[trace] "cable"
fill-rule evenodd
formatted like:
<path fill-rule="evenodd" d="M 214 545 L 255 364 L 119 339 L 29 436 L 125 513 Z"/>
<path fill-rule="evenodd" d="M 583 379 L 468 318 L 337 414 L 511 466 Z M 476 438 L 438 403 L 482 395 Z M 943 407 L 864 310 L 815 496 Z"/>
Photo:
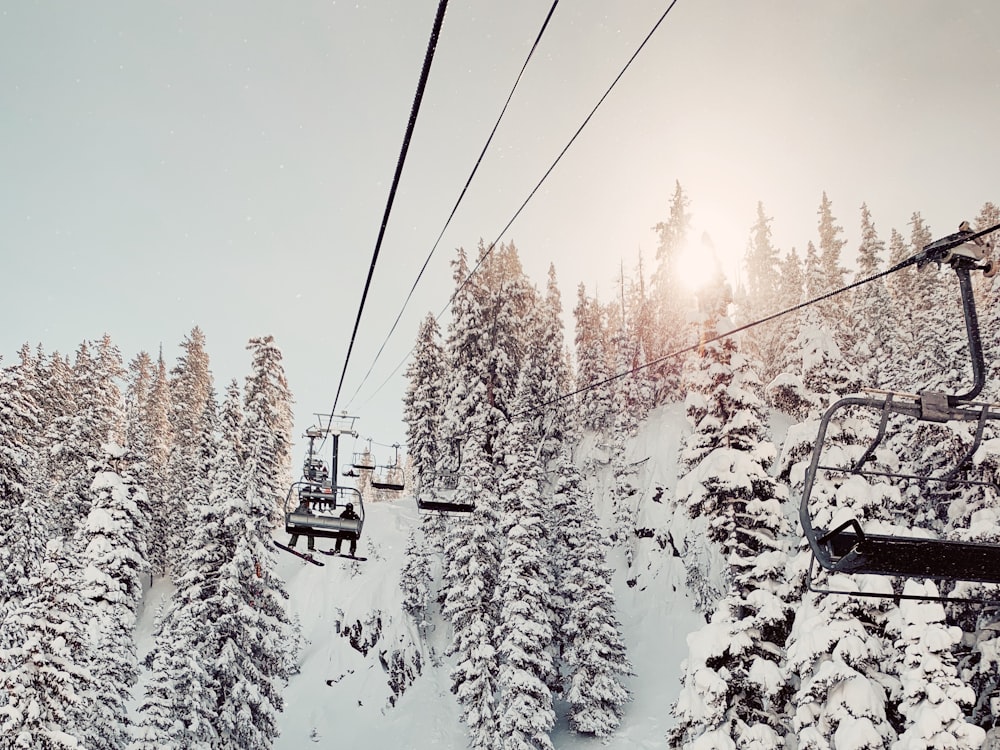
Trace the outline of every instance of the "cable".
<path fill-rule="evenodd" d="M 546 29 L 559 1 L 554 1 L 512 87 L 497 119 L 462 190 L 410 289 L 396 318 L 366 373 L 348 401 L 349 406 L 367 380 L 396 329 L 410 300 L 430 261 L 459 207 L 496 133 L 524 73 Z"/>
<path fill-rule="evenodd" d="M 412 107 L 384 213 L 350 341 L 331 412 L 331 422 L 336 409 L 360 323 L 387 225 L 411 139 L 436 48 L 447 5 L 447 0 L 440 0 L 435 18 Z"/>
<path fill-rule="evenodd" d="M 608 384 L 632 374 L 698 349 L 706 344 L 728 338 L 749 329 L 774 320 L 863 285 L 877 280 L 916 263 L 925 257 L 923 251 L 900 262 L 886 270 L 856 281 L 840 288 L 759 319 L 714 336 L 706 338 L 693 345 L 680 349 L 644 364 L 619 373 L 600 381 L 559 396 L 523 412 L 512 415 L 511 419 L 534 413 L 539 410 L 598 387 Z"/>
<path fill-rule="evenodd" d="M 477 271 L 487 256 L 491 254 L 496 245 L 511 226 L 575 141 L 631 65 L 676 4 L 677 0 L 672 1 L 630 58 L 566 145 L 498 235 L 474 267 L 451 296 L 448 302 L 437 317 L 438 321 L 452 304 L 459 293 Z M 414 351 L 414 344 L 369 398 L 373 398 L 399 370 Z M 363 386 L 364 380 L 358 389 Z"/>

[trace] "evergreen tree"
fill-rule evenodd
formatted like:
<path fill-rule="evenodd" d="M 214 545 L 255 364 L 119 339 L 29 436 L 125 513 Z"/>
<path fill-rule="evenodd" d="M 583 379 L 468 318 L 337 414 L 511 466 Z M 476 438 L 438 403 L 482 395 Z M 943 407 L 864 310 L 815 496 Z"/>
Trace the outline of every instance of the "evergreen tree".
<path fill-rule="evenodd" d="M 853 311 L 851 317 L 854 327 L 854 340 L 850 356 L 868 384 L 878 387 L 887 387 L 891 385 L 890 365 L 892 361 L 893 333 L 891 320 L 885 314 L 890 308 L 889 292 L 883 283 L 873 282 L 858 287 L 854 290 L 851 301 Z M 861 206 L 861 243 L 858 250 L 856 281 L 872 276 L 882 270 L 882 255 L 885 244 L 879 239 L 867 204 Z"/>
<path fill-rule="evenodd" d="M 561 564 L 556 566 L 557 620 L 560 624 L 556 634 L 568 669 L 565 695 L 569 705 L 569 723 L 576 731 L 604 738 L 609 737 L 620 724 L 624 705 L 631 699 L 622 679 L 632 673 L 615 610 L 615 598 L 611 583 L 611 574 L 600 543 L 601 531 L 579 472 L 565 455 L 558 463 L 554 500 L 554 516 L 559 519 L 553 526 L 553 549 Z"/>
<path fill-rule="evenodd" d="M 105 446 L 105 461 L 93 465 L 94 478 L 91 486 L 92 502 L 91 510 L 80 532 L 84 563 L 82 595 L 87 606 L 93 643 L 93 657 L 89 665 L 93 679 L 105 687 L 90 707 L 87 746 L 96 750 L 121 750 L 127 746 L 129 738 L 126 704 L 131 700 L 131 689 L 138 677 L 138 665 L 133 634 L 138 607 L 142 597 L 141 575 L 147 569 L 145 536 L 139 505 L 146 505 L 145 492 L 115 468 L 124 457 L 125 450 L 113 443 Z"/>
<path fill-rule="evenodd" d="M 546 553 L 548 541 L 540 482 L 541 475 L 527 417 L 514 417 L 504 434 L 502 444 L 506 467 L 500 482 L 500 503 L 502 508 L 499 530 L 501 538 L 500 568 L 495 593 L 498 618 L 494 639 L 497 645 L 499 666 L 497 684 L 499 689 L 498 724 L 504 748 L 530 750 L 553 747 L 549 735 L 555 723 L 552 695 L 548 686 L 554 681 L 554 668 L 550 649 L 552 630 L 548 615 L 551 575 Z M 526 388 L 526 379 L 522 376 L 514 404 L 514 414 L 526 414 L 530 403 Z"/>
<path fill-rule="evenodd" d="M 965 720 L 964 712 L 975 703 L 975 693 L 959 679 L 954 656 L 951 650 L 961 639 L 961 628 L 945 626 L 945 610 L 939 602 L 902 600 L 899 610 L 900 620 L 896 648 L 903 653 L 901 680 L 902 698 L 899 709 L 906 720 L 905 728 L 892 748 L 929 747 L 946 747 L 958 750 L 971 750 L 982 747 L 986 731 Z M 922 584 L 911 580 L 905 584 L 904 593 L 909 596 L 926 596 L 932 599 L 940 594 L 932 582 Z"/>
<path fill-rule="evenodd" d="M 0 648 L 0 691 L 6 698 L 0 709 L 0 750 L 64 750 L 81 746 L 90 718 L 83 712 L 89 706 L 98 687 L 88 668 L 92 653 L 86 630 L 86 606 L 79 590 L 80 562 L 59 538 L 48 543 L 40 570 L 29 582 L 30 593 L 0 625 L 5 633 L 0 643 L 13 645 Z"/>
<path fill-rule="evenodd" d="M 824 281 L 823 292 L 838 289 L 844 286 L 847 269 L 842 264 L 841 255 L 842 249 L 846 242 L 841 236 L 843 229 L 837 224 L 832 212 L 832 204 L 824 190 L 818 212 L 819 254 L 820 268 Z M 828 300 L 819 304 L 825 318 L 836 325 L 833 333 L 839 337 L 847 332 L 846 320 L 838 313 L 838 301 Z"/>
<path fill-rule="evenodd" d="M 650 353 L 652 359 L 677 351 L 685 346 L 686 312 L 691 304 L 691 298 L 679 276 L 677 259 L 684 250 L 690 230 L 691 215 L 688 210 L 690 200 L 677 180 L 672 197 L 668 221 L 657 224 L 654 228 L 659 237 L 656 253 L 657 265 L 652 278 L 652 296 L 655 301 L 656 317 L 656 326 L 661 336 L 658 347 Z M 656 367 L 657 380 L 661 383 L 660 393 L 666 400 L 675 396 L 680 379 L 680 367 L 675 359 L 668 359 Z"/>
<path fill-rule="evenodd" d="M 727 736 L 736 747 L 783 748 L 787 691 L 780 669 L 781 651 L 790 626 L 791 609 L 786 602 L 784 581 L 787 556 L 783 543 L 790 530 L 783 505 L 788 495 L 768 472 L 776 453 L 767 436 L 764 408 L 756 393 L 759 384 L 748 362 L 741 354 L 721 348 L 713 351 L 712 388 L 706 395 L 705 408 L 683 458 L 690 470 L 678 483 L 678 494 L 684 498 L 689 516 L 705 520 L 708 540 L 719 547 L 726 566 L 724 578 L 729 591 L 715 607 L 709 623 L 689 641 L 692 647 L 684 677 L 684 685 L 675 710 L 679 722 L 669 736 L 670 747 L 688 747 L 701 742 L 713 746 Z"/>
<path fill-rule="evenodd" d="M 168 481 L 167 474 L 172 438 L 170 422 L 170 399 L 169 380 L 165 362 L 161 351 L 155 365 L 150 365 L 149 385 L 145 390 L 137 388 L 134 396 L 137 426 L 135 430 L 138 438 L 140 433 L 144 446 L 137 449 L 143 457 L 143 481 L 149 502 L 148 527 L 147 531 L 149 563 L 153 574 L 162 575 L 166 569 L 167 536 L 170 526 L 167 508 Z"/>
<path fill-rule="evenodd" d="M 196 501 L 194 488 L 199 484 L 199 474 L 207 470 L 199 455 L 199 443 L 202 432 L 201 422 L 206 406 L 213 392 L 213 383 L 204 335 L 196 325 L 180 345 L 184 352 L 171 371 L 170 386 L 170 426 L 173 439 L 167 464 L 168 487 L 163 503 L 164 517 L 167 522 L 166 545 L 164 552 L 167 567 L 176 576 L 183 573 L 183 555 L 188 513 Z"/>
<path fill-rule="evenodd" d="M 413 472 L 418 490 L 432 487 L 439 455 L 442 451 L 441 417 L 445 399 L 443 388 L 445 382 L 446 364 L 443 348 L 439 342 L 440 330 L 434 315 L 428 312 L 418 331 L 413 357 L 406 371 L 408 385 L 404 400 L 404 420 L 407 426 L 408 452 L 413 462 Z"/>
<path fill-rule="evenodd" d="M 781 299 L 781 267 L 778 250 L 773 246 L 770 227 L 772 219 L 766 215 L 763 204 L 758 201 L 756 222 L 751 229 L 748 245 L 744 260 L 747 272 L 745 293 L 740 301 L 741 317 L 746 321 L 752 321 L 766 317 L 794 303 Z M 784 349 L 788 346 L 782 319 L 779 319 L 754 326 L 745 333 L 741 342 L 741 351 L 752 360 L 763 382 L 768 384 L 780 371 L 785 358 Z"/>
<path fill-rule="evenodd" d="M 576 387 L 579 392 L 578 410 L 581 428 L 602 432 L 610 427 L 612 416 L 612 390 L 608 380 L 612 376 L 601 307 L 597 300 L 587 296 L 583 284 L 578 287 L 578 298 L 574 313 L 576 328 L 575 338 L 577 369 Z"/>
<path fill-rule="evenodd" d="M 469 437 L 463 446 L 461 472 L 455 496 L 455 502 L 475 502 L 475 509 L 467 520 L 449 528 L 445 551 L 446 563 L 444 601 L 442 613 L 453 629 L 453 641 L 448 653 L 455 657 L 455 665 L 451 672 L 452 692 L 456 694 L 463 719 L 469 729 L 472 747 L 478 750 L 495 750 L 501 747 L 496 700 L 497 682 L 497 651 L 494 639 L 498 616 L 493 594 L 496 588 L 500 559 L 496 536 L 498 522 L 496 488 L 492 481 L 492 467 L 481 444 L 486 433 L 485 426 L 471 425 Z"/>
<path fill-rule="evenodd" d="M 0 622 L 8 610 L 18 603 L 27 592 L 25 588 L 26 579 L 39 558 L 43 536 L 39 528 L 47 526 L 44 518 L 35 517 L 45 504 L 31 501 L 31 466 L 35 463 L 33 434 L 37 434 L 40 418 L 37 406 L 23 370 L 17 367 L 0 369 Z"/>
<path fill-rule="evenodd" d="M 255 492 L 272 506 L 267 514 L 274 520 L 282 514 L 286 490 L 292 481 L 291 472 L 292 459 L 291 454 L 293 418 L 291 406 L 292 398 L 282 364 L 282 355 L 271 336 L 250 339 L 247 347 L 252 353 L 251 373 L 246 380 L 244 408 L 248 434 L 265 441 L 260 446 L 256 465 L 258 473 L 252 480 Z M 251 438 L 243 437 L 244 444 L 249 447 Z"/>

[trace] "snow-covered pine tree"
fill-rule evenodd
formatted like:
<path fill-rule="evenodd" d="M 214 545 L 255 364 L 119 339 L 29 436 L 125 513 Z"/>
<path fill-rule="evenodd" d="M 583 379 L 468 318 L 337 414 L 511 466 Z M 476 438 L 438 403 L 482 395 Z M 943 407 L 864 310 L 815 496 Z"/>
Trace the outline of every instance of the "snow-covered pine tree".
<path fill-rule="evenodd" d="M 497 537 L 497 497 L 492 464 L 481 443 L 485 440 L 486 428 L 484 424 L 468 424 L 468 436 L 462 446 L 462 461 L 455 502 L 475 502 L 475 510 L 461 523 L 456 523 L 449 529 L 445 544 L 445 571 L 443 615 L 453 628 L 453 641 L 447 653 L 455 657 L 455 665 L 451 672 L 452 691 L 457 697 L 463 720 L 469 728 L 472 747 L 478 750 L 498 750 L 502 745 L 498 730 L 497 691 L 497 653 L 494 637 L 498 614 L 492 593 L 496 590 L 500 556 Z M 484 395 L 485 387 L 479 382 L 472 394 Z"/>
<path fill-rule="evenodd" d="M 110 440 L 120 442 L 123 438 L 124 413 L 123 401 L 117 382 L 123 373 L 120 354 L 106 335 L 96 346 L 83 342 L 78 348 L 73 366 L 71 385 L 74 410 L 56 417 L 51 423 L 48 432 L 53 482 L 52 502 L 56 517 L 55 535 L 72 538 L 77 524 L 88 513 L 90 504 L 89 489 L 91 478 L 87 462 L 101 456 L 101 446 Z"/>
<path fill-rule="evenodd" d="M 726 337 L 703 345 L 698 354 L 687 358 L 682 378 L 685 384 L 687 418 L 694 431 L 681 445 L 678 466 L 681 477 L 694 472 L 704 460 L 725 441 L 724 430 L 729 418 L 730 401 L 726 393 L 732 379 L 731 360 L 738 350 L 734 337 Z M 699 611 L 707 614 L 723 595 L 725 587 L 718 564 L 718 550 L 712 546 L 707 533 L 714 507 L 703 513 L 701 500 L 695 494 L 697 481 L 693 479 L 678 484 L 674 502 L 695 521 L 692 532 L 684 542 L 685 550 L 684 559 L 688 577 L 688 586 L 692 593 Z M 730 327 L 723 316 L 731 297 L 729 287 L 720 273 L 701 293 L 699 306 L 701 311 L 700 334 L 704 342 Z"/>
<path fill-rule="evenodd" d="M 400 573 L 400 587 L 403 593 L 403 607 L 422 631 L 428 622 L 427 608 L 430 602 L 430 587 L 431 579 L 430 552 L 424 535 L 422 523 L 421 527 L 411 529 L 407 542 L 404 566 Z"/>
<path fill-rule="evenodd" d="M 890 299 L 887 287 L 878 281 L 859 286 L 853 291 L 850 303 L 852 308 L 853 342 L 849 357 L 861 373 L 866 384 L 873 387 L 892 387 L 893 376 L 890 370 L 893 357 L 894 334 L 891 319 L 886 313 L 890 308 Z M 883 262 L 884 242 L 879 238 L 867 204 L 861 206 L 861 242 L 858 249 L 856 264 L 856 281 L 872 276 L 882 270 Z"/>
<path fill-rule="evenodd" d="M 531 383 L 530 388 L 536 403 L 544 406 L 536 409 L 532 415 L 534 433 L 539 437 L 539 463 L 544 467 L 561 451 L 563 442 L 573 439 L 576 428 L 572 404 L 562 397 L 572 389 L 572 375 L 567 358 L 562 312 L 561 296 L 557 284 L 554 266 L 550 265 L 545 294 L 532 309 L 528 322 L 525 360 L 522 370 Z"/>
<path fill-rule="evenodd" d="M 292 460 L 291 454 L 293 421 L 292 408 L 293 401 L 282 364 L 282 354 L 272 336 L 250 338 L 247 348 L 252 352 L 251 374 L 247 376 L 245 387 L 244 409 L 248 432 L 259 440 L 266 438 L 266 442 L 260 444 L 256 464 L 258 473 L 253 479 L 254 491 L 273 506 L 268 515 L 274 519 L 282 514 L 286 489 L 292 482 L 291 472 Z M 244 436 L 244 445 L 249 449 L 250 437 Z"/>
<path fill-rule="evenodd" d="M 197 424 L 198 436 L 189 440 L 196 447 L 187 457 L 199 460 L 200 466 L 192 467 L 191 506 L 186 515 L 184 546 L 178 553 L 183 572 L 176 576 L 176 591 L 167 609 L 158 622 L 154 646 L 146 660 L 150 673 L 134 730 L 135 740 L 131 750 L 153 750 L 157 748 L 209 750 L 218 746 L 218 685 L 211 668 L 219 651 L 218 638 L 215 627 L 219 614 L 218 597 L 220 568 L 231 558 L 231 551 L 224 543 L 223 525 L 229 492 L 213 493 L 216 486 L 237 487 L 241 466 L 235 447 L 242 426 L 239 385 L 234 379 L 227 388 L 227 397 L 220 415 L 216 415 L 214 395 L 210 392 L 206 398 Z M 228 450 L 223 453 L 220 448 L 226 441 Z"/>
<path fill-rule="evenodd" d="M 528 410 L 533 402 L 528 392 L 528 379 L 522 374 L 513 404 L 514 417 L 499 440 L 505 466 L 500 481 L 500 567 L 494 595 L 498 617 L 494 638 L 498 654 L 498 727 L 505 750 L 535 750 L 552 748 L 550 733 L 555 723 L 552 695 L 549 686 L 554 680 L 555 669 L 550 648 L 553 634 L 549 616 L 552 578 L 548 552 L 548 532 L 544 520 L 547 515 L 541 489 L 541 474 Z"/>
<path fill-rule="evenodd" d="M 567 455 L 562 454 L 557 461 L 557 473 L 553 499 L 552 551 L 561 564 L 555 566 L 554 599 L 558 626 L 555 636 L 567 668 L 565 698 L 569 705 L 569 721 L 574 730 L 604 738 L 609 737 L 620 724 L 624 705 L 631 699 L 623 679 L 632 673 L 616 612 L 611 576 L 601 544 L 602 532 L 592 506 L 592 499 L 584 489 L 582 477 Z"/>
<path fill-rule="evenodd" d="M 194 493 L 199 473 L 204 472 L 205 467 L 199 455 L 199 441 L 203 433 L 201 422 L 208 401 L 214 391 L 204 333 L 196 325 L 180 345 L 184 351 L 171 371 L 170 385 L 170 424 L 172 440 L 167 466 L 167 489 L 162 505 L 167 526 L 164 554 L 167 568 L 176 576 L 183 573 L 183 555 L 188 513 L 195 501 Z"/>
<path fill-rule="evenodd" d="M 823 280 L 822 292 L 838 289 L 844 286 L 847 270 L 842 264 L 841 254 L 843 246 L 848 242 L 841 237 L 843 228 L 837 224 L 832 211 L 832 203 L 824 190 L 818 212 L 819 219 L 818 223 L 819 245 L 819 267 Z M 824 319 L 833 326 L 831 333 L 838 338 L 838 343 L 842 343 L 849 330 L 849 323 L 842 311 L 842 306 L 835 298 L 819 303 Z"/>
<path fill-rule="evenodd" d="M 658 348 L 648 353 L 652 360 L 681 349 L 687 343 L 685 339 L 687 311 L 692 303 L 691 296 L 679 278 L 677 259 L 688 240 L 691 224 L 690 201 L 679 182 L 675 180 L 675 187 L 671 200 L 668 220 L 657 224 L 653 229 L 660 235 L 655 256 L 657 262 L 652 279 L 652 296 L 656 313 L 656 327 L 659 334 Z M 660 384 L 657 402 L 676 399 L 681 372 L 680 365 L 676 359 L 669 359 L 656 367 L 656 377 Z"/>
<path fill-rule="evenodd" d="M 705 393 L 704 415 L 698 423 L 683 455 L 688 471 L 678 483 L 678 496 L 683 497 L 688 515 L 704 520 L 708 540 L 720 550 L 725 564 L 724 581 L 728 591 L 715 606 L 709 624 L 689 638 L 691 648 L 675 713 L 679 721 L 668 737 L 671 748 L 720 746 L 782 748 L 785 741 L 785 704 L 789 692 L 781 672 L 782 649 L 790 627 L 791 611 L 785 594 L 786 540 L 790 530 L 784 506 L 788 492 L 768 473 L 776 452 L 768 437 L 764 406 L 757 394 L 759 382 L 746 357 L 715 342 L 706 346 L 712 388 Z"/>
<path fill-rule="evenodd" d="M 925 748 L 952 748 L 956 750 L 975 750 L 982 747 L 986 731 L 966 720 L 964 714 L 975 702 L 975 693 L 959 677 L 952 648 L 961 640 L 962 634 L 960 627 L 946 625 L 945 609 L 939 602 L 929 601 L 902 600 L 898 610 L 900 620 L 893 629 L 897 632 L 896 649 L 903 654 L 900 677 L 902 696 L 898 709 L 905 719 L 905 728 L 892 748 L 898 750 Z M 935 584 L 929 581 L 922 583 L 910 580 L 905 584 L 903 593 L 909 596 L 925 596 L 932 599 L 940 595 Z"/>
<path fill-rule="evenodd" d="M 750 236 L 744 259 L 746 269 L 745 290 L 738 302 L 741 320 L 748 322 L 764 318 L 796 302 L 783 300 L 780 293 L 781 279 L 779 253 L 772 243 L 771 223 L 773 219 L 767 216 L 762 202 L 758 202 L 756 220 L 750 231 Z M 784 350 L 789 346 L 782 318 L 772 321 L 754 326 L 743 335 L 741 342 L 741 351 L 754 362 L 762 382 L 768 383 L 781 372 L 781 366 L 785 360 Z"/>
<path fill-rule="evenodd" d="M 934 266 L 927 266 L 921 272 L 912 268 L 901 271 L 914 276 L 911 292 L 915 295 L 913 305 L 912 333 L 915 345 L 914 356 L 910 364 L 914 390 L 940 390 L 943 384 L 941 376 L 957 364 L 954 360 L 954 345 L 949 345 L 949 338 L 954 342 L 956 332 L 961 339 L 961 346 L 965 344 L 964 328 L 958 297 L 958 288 L 952 272 L 947 268 L 938 269 Z M 918 252 L 933 240 L 933 235 L 918 211 L 911 216 L 910 254 Z"/>
<path fill-rule="evenodd" d="M 125 450 L 115 443 L 105 444 L 103 461 L 92 464 L 93 480 L 90 490 L 92 498 L 91 510 L 79 533 L 84 567 L 81 593 L 86 603 L 86 618 L 92 643 L 91 676 L 104 688 L 89 704 L 86 747 L 96 750 L 125 750 L 129 741 L 129 720 L 126 707 L 131 700 L 131 689 L 138 677 L 139 670 L 133 633 L 138 607 L 142 597 L 141 576 L 147 569 L 144 523 L 140 507 L 147 505 L 145 491 L 117 468 L 125 457 Z"/>
<path fill-rule="evenodd" d="M 45 518 L 36 518 L 35 513 L 41 513 L 44 503 L 32 499 L 32 467 L 36 466 L 35 444 L 39 429 L 40 415 L 27 376 L 22 367 L 16 366 L 0 369 L 0 622 L 12 607 L 18 603 L 27 592 L 23 585 L 40 557 L 44 530 L 48 525 Z"/>
<path fill-rule="evenodd" d="M 912 269 L 906 269 L 886 277 L 885 284 L 888 291 L 890 302 L 888 319 L 893 332 L 891 369 L 892 373 L 892 388 L 910 389 L 914 383 L 911 365 L 916 354 L 915 330 L 916 326 L 916 291 L 915 286 L 920 274 Z M 892 228 L 888 247 L 889 265 L 893 266 L 906 259 L 911 254 L 902 233 Z"/>
<path fill-rule="evenodd" d="M 137 388 L 134 396 L 137 425 L 134 429 L 138 440 L 140 432 L 145 448 L 132 449 L 132 453 L 140 451 L 143 458 L 142 480 L 147 493 L 149 507 L 147 536 L 149 562 L 152 575 L 161 575 L 165 572 L 167 537 L 169 526 L 165 501 L 167 494 L 167 467 L 172 439 L 169 417 L 170 413 L 170 400 L 169 381 L 165 362 L 161 351 L 156 363 L 151 365 L 148 387 L 143 393 Z M 130 445 L 134 439 L 129 438 Z"/>
<path fill-rule="evenodd" d="M 290 674 L 297 642 L 283 602 L 289 597 L 275 571 L 276 553 L 270 538 L 278 512 L 269 485 L 258 481 L 263 467 L 274 460 L 275 438 L 250 411 L 244 433 L 245 465 L 238 475 L 228 467 L 239 466 L 233 437 L 224 427 L 210 503 L 221 507 L 220 543 L 225 559 L 217 571 L 214 631 L 215 650 L 210 661 L 211 679 L 217 690 L 216 730 L 222 746 L 261 750 L 269 749 L 277 733 L 277 716 L 283 709 L 282 690 Z"/>
<path fill-rule="evenodd" d="M 5 696 L 0 708 L 0 750 L 65 750 L 81 746 L 91 718 L 85 714 L 99 688 L 89 670 L 91 647 L 86 625 L 86 605 L 79 591 L 80 561 L 60 538 L 48 542 L 40 570 L 29 581 L 30 593 L 0 624 L 5 634 L 0 639 L 0 654 L 0 691 Z"/>
<path fill-rule="evenodd" d="M 787 643 L 786 684 L 798 685 L 792 703 L 795 708 L 791 722 L 800 748 L 818 750 L 855 742 L 858 747 L 888 748 L 896 736 L 891 719 L 896 713 L 889 694 L 892 689 L 892 645 L 883 633 L 890 604 L 880 599 L 820 594 L 805 590 L 811 552 L 803 542 L 798 553 L 789 563 L 787 575 L 791 595 L 801 599 Z M 814 324 L 816 318 L 810 314 L 797 341 L 807 396 L 815 405 L 806 421 L 789 428 L 780 459 L 779 477 L 788 480 L 796 497 L 801 497 L 804 469 L 816 440 L 819 415 L 835 397 L 857 390 L 861 378 L 843 356 L 832 335 Z M 885 483 L 868 484 L 861 476 L 820 475 L 812 489 L 810 508 L 816 528 L 831 528 L 853 516 L 864 525 L 886 518 L 888 509 L 895 505 L 893 488 Z M 837 464 L 849 464 L 859 456 L 874 435 L 874 427 L 867 415 L 841 412 L 828 428 L 824 445 Z M 859 584 L 843 576 L 828 577 L 820 571 L 817 585 L 850 592 L 862 585 L 868 593 L 888 590 L 888 579 L 864 580 Z"/>
<path fill-rule="evenodd" d="M 576 388 L 581 391 L 577 408 L 582 428 L 604 433 L 610 426 L 613 412 L 613 398 L 611 385 L 607 382 L 612 375 L 601 306 L 597 300 L 586 295 L 585 287 L 581 284 L 578 288 L 577 304 L 574 309 L 575 327 L 575 346 L 577 369 Z"/>
<path fill-rule="evenodd" d="M 638 468 L 627 457 L 627 451 L 638 431 L 639 420 L 645 414 L 644 406 L 650 402 L 644 400 L 642 392 L 643 379 L 635 370 L 638 365 L 640 355 L 638 338 L 631 335 L 627 321 L 618 326 L 612 340 L 612 349 L 615 353 L 615 374 L 633 372 L 623 377 L 619 377 L 612 383 L 613 413 L 611 428 L 611 468 L 614 478 L 610 490 L 611 495 L 609 504 L 612 509 L 612 525 L 611 538 L 625 550 L 626 560 L 631 566 L 636 524 L 638 493 L 635 480 Z"/>
<path fill-rule="evenodd" d="M 440 330 L 436 318 L 429 312 L 420 325 L 412 359 L 406 370 L 408 385 L 404 400 L 404 420 L 407 426 L 407 448 L 413 463 L 413 474 L 417 490 L 431 488 L 438 459 L 442 451 L 441 417 L 444 407 L 445 396 L 443 388 L 445 381 L 446 365 L 444 352 L 440 342 Z"/>

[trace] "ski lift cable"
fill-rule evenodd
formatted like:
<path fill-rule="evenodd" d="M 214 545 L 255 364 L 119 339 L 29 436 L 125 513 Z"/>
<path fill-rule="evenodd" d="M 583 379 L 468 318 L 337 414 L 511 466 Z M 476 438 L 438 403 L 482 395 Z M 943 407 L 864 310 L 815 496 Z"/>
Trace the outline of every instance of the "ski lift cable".
<path fill-rule="evenodd" d="M 454 302 L 457 296 L 468 283 L 508 230 L 553 171 L 556 166 L 583 131 L 601 105 L 607 98 L 674 7 L 678 0 L 672 0 L 669 5 L 646 36 L 576 131 L 567 144 L 561 151 L 523 202 L 470 272 L 451 296 L 445 306 L 437 316 L 438 321 Z M 370 396 L 369 400 L 379 393 L 406 362 L 415 349 L 415 344 Z"/>
<path fill-rule="evenodd" d="M 698 349 L 706 344 L 728 338 L 747 330 L 800 310 L 861 286 L 875 281 L 922 261 L 927 262 L 927 248 L 883 271 L 858 280 L 842 287 L 767 316 L 711 337 L 707 337 L 697 343 L 670 353 L 639 366 L 615 374 L 605 379 L 562 395 L 517 414 L 511 415 L 510 419 L 526 416 L 537 412 L 544 408 L 598 387 L 611 383 L 647 368 L 667 361 Z M 986 229 L 975 232 L 965 237 L 965 241 L 970 241 L 1000 229 L 1000 223 Z"/>
<path fill-rule="evenodd" d="M 418 273 L 406 297 L 396 318 L 363 378 L 348 401 L 348 408 L 369 377 L 398 325 L 420 281 L 452 220 L 464 198 L 469 187 L 480 166 L 506 112 L 528 65 L 534 54 L 560 0 L 554 0 L 552 5 L 512 87 L 497 119 L 458 197 L 439 234 Z"/>
<path fill-rule="evenodd" d="M 337 406 L 362 316 L 394 200 L 396 194 L 425 89 L 447 5 L 447 0 L 440 0 L 435 17 L 405 133 L 375 246 L 344 363 L 331 411 L 331 423 Z"/>

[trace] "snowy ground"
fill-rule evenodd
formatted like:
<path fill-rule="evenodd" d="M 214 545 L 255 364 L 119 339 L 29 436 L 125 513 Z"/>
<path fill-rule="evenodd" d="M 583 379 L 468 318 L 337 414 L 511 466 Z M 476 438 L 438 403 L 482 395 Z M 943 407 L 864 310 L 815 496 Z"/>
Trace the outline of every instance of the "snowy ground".
<path fill-rule="evenodd" d="M 315 744 L 320 747 L 466 748 L 467 736 L 449 686 L 450 660 L 443 656 L 449 627 L 437 620 L 424 643 L 401 607 L 402 595 L 398 585 L 409 530 L 419 524 L 419 514 L 411 499 L 397 502 L 366 505 L 365 535 L 359 544 L 358 555 L 369 557 L 365 563 L 319 555 L 326 567 L 318 567 L 281 552 L 277 570 L 287 583 L 291 615 L 300 622 L 304 639 L 299 674 L 293 676 L 285 692 L 286 707 L 279 719 L 281 734 L 275 744 L 276 750 L 294 750 Z M 635 673 L 628 684 L 634 695 L 618 734 L 606 743 L 574 734 L 561 720 L 551 737 L 556 748 L 662 748 L 672 720 L 670 710 L 680 687 L 680 663 L 687 653 L 686 636 L 705 622 L 693 612 L 686 595 L 683 566 L 652 538 L 637 539 L 632 567 L 628 568 L 621 550 L 610 557 L 623 632 Z M 640 464 L 639 522 L 663 530 L 671 523 L 665 498 L 653 500 L 659 486 L 673 487 L 678 441 L 685 428 L 680 410 L 673 408 L 654 413 L 635 442 L 631 458 Z M 394 706 L 389 705 L 393 695 L 383 663 L 395 651 L 411 662 L 418 653 L 423 669 Z M 149 650 L 157 604 L 170 591 L 160 582 L 149 593 L 138 626 L 140 657 Z M 365 654 L 352 645 L 346 631 L 350 631 Z M 332 543 L 318 539 L 321 549 Z M 600 470 L 594 480 L 605 482 Z"/>

